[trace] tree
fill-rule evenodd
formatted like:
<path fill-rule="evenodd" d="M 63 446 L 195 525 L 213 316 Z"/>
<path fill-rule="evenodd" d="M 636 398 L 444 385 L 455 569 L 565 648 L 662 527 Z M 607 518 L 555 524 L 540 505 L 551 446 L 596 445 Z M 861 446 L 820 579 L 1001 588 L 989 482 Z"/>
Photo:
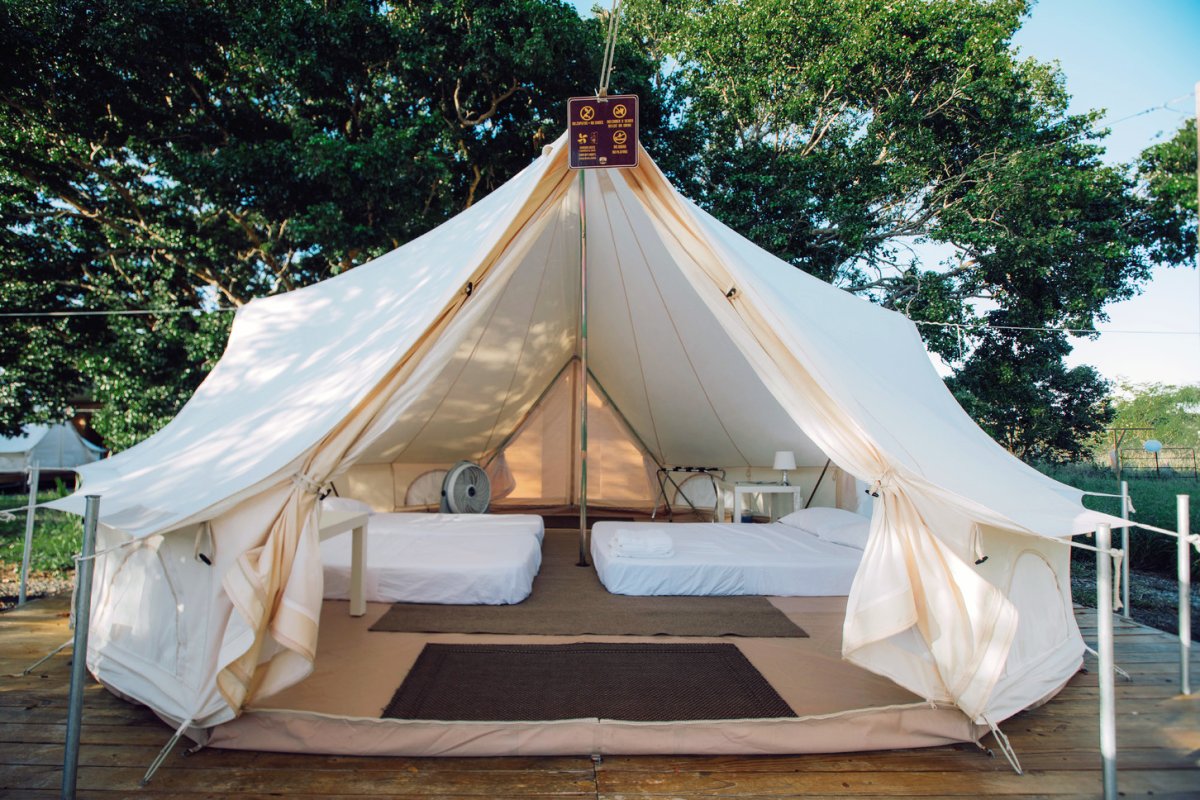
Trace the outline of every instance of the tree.
<path fill-rule="evenodd" d="M 1121 385 L 1119 393 L 1113 404 L 1115 413 L 1112 425 L 1117 428 L 1148 428 L 1152 430 L 1139 432 L 1140 439 L 1157 439 L 1168 447 L 1200 448 L 1200 385 L 1180 386 L 1157 384 L 1126 384 Z M 1111 442 L 1106 442 L 1104 452 L 1111 446 Z"/>
<path fill-rule="evenodd" d="M 971 360 L 946 382 L 963 407 L 989 435 L 1015 455 L 1028 461 L 1076 461 L 1090 456 L 1094 438 L 1102 433 L 1113 417 L 1107 384 L 1092 367 L 1083 366 L 1067 369 L 1061 361 L 1069 347 L 1062 336 L 1038 336 L 1016 339 L 994 331 L 985 331 Z M 987 369 L 977 369 L 979 364 L 987 364 Z"/>
<path fill-rule="evenodd" d="M 1132 296 L 1155 262 L 1184 263 L 1174 219 L 1155 226 L 1129 169 L 1101 162 L 1103 132 L 1098 126 L 1099 113 L 1070 114 L 1063 78 L 1056 67 L 1017 57 L 1010 42 L 1028 8 L 1026 1 L 925 0 L 698 0 L 669 4 L 653 0 L 628 0 L 629 29 L 646 50 L 668 60 L 680 93 L 688 99 L 677 125 L 694 135 L 702 156 L 682 164 L 673 178 L 714 215 L 797 267 L 920 320 L 927 345 L 959 370 L 952 387 L 993 433 L 1023 455 L 1078 454 L 1089 431 L 1102 424 L 1105 384 L 1094 370 L 1065 370 L 1061 359 L 1070 350 L 1065 334 L 1041 328 L 1091 329 L 1109 303 Z M 1048 421 L 1066 409 L 1066 428 Z"/>
<path fill-rule="evenodd" d="M 602 51 L 600 22 L 580 20 L 572 7 L 553 0 L 438 0 L 421 4 L 354 0 L 324 5 L 297 0 L 214 4 L 195 0 L 65 0 L 59 3 L 5 2 L 0 16 L 0 311 L 235 308 L 256 297 L 296 288 L 343 271 L 406 242 L 471 204 L 529 163 L 561 129 L 566 97 L 595 88 Z M 93 423 L 115 449 L 131 445 L 170 418 L 219 356 L 232 314 L 222 313 L 4 319 L 0 347 L 0 431 L 11 433 L 21 422 L 65 416 L 72 396 L 91 392 L 105 407 Z M 652 145 L 671 113 L 654 64 L 623 44 L 615 84 L 641 94 L 644 138 Z"/>
<path fill-rule="evenodd" d="M 1137 163 L 1137 174 L 1142 186 L 1146 204 L 1148 228 L 1147 235 L 1155 244 L 1154 256 L 1164 263 L 1184 263 L 1197 255 L 1198 198 L 1197 193 L 1197 141 L 1196 120 L 1192 118 L 1186 121 L 1170 140 L 1148 148 L 1142 153 Z"/>

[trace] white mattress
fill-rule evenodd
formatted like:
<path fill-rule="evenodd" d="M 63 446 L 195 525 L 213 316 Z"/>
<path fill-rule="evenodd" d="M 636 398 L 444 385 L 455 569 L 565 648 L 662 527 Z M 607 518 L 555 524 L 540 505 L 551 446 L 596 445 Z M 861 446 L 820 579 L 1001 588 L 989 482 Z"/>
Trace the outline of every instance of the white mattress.
<path fill-rule="evenodd" d="M 524 514 L 463 514 L 408 512 L 372 513 L 369 518 L 368 529 L 373 532 L 411 532 L 416 529 L 444 534 L 476 534 L 485 535 L 521 532 L 534 536 L 540 544 L 544 535 L 544 522 L 541 516 Z"/>
<path fill-rule="evenodd" d="M 610 593 L 633 595 L 722 595 L 833 596 L 847 595 L 862 556 L 861 548 L 822 540 L 817 534 L 777 522 L 769 524 L 596 522 L 592 531 L 591 555 L 600 579 Z M 665 531 L 673 540 L 673 555 L 666 558 L 638 558 L 614 557 L 611 552 L 611 539 L 619 529 Z"/>
<path fill-rule="evenodd" d="M 373 602 L 408 602 L 454 604 L 512 604 L 527 598 L 541 563 L 542 518 L 531 515 L 457 515 L 396 513 L 371 515 L 368 519 L 364 587 L 366 599 Z M 349 599 L 351 559 L 351 534 L 347 532 L 320 543 L 324 568 L 324 597 L 328 599 Z"/>

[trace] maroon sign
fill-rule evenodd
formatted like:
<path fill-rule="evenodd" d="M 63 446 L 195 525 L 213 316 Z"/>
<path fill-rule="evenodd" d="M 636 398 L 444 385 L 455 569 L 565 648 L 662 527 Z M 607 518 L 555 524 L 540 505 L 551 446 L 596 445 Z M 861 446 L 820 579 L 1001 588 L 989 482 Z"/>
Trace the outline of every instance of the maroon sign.
<path fill-rule="evenodd" d="M 593 96 L 569 98 L 568 104 L 569 166 L 576 169 L 622 167 L 633 167 L 638 165 L 638 97 L 634 95 L 616 95 L 602 98 Z"/>

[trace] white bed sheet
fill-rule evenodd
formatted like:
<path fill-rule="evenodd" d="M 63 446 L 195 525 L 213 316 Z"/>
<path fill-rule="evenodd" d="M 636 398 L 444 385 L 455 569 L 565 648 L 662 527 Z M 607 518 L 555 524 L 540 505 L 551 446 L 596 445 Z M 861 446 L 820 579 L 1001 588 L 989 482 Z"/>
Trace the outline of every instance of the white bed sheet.
<path fill-rule="evenodd" d="M 862 549 L 823 540 L 813 533 L 779 523 L 764 524 L 738 523 L 653 523 L 597 522 L 592 529 L 591 553 L 599 578 L 610 593 L 630 595 L 747 595 L 790 596 L 847 596 L 862 556 Z M 615 558 L 611 552 L 611 539 L 619 529 L 664 531 L 673 538 L 674 554 L 667 558 Z"/>
<path fill-rule="evenodd" d="M 417 528 L 425 531 L 456 535 L 467 534 L 489 535 L 497 533 L 507 533 L 522 532 L 534 536 L 540 544 L 544 536 L 544 522 L 541 516 L 525 514 L 464 514 L 405 512 L 372 513 L 369 518 L 368 529 L 375 532 L 403 532 Z"/>
<path fill-rule="evenodd" d="M 388 514 L 373 514 L 368 518 L 364 587 L 368 602 L 408 602 L 454 604 L 512 604 L 527 598 L 541 563 L 542 518 L 531 515 Z M 351 537 L 348 532 L 320 543 L 324 569 L 324 597 L 330 600 L 349 598 L 351 561 Z"/>

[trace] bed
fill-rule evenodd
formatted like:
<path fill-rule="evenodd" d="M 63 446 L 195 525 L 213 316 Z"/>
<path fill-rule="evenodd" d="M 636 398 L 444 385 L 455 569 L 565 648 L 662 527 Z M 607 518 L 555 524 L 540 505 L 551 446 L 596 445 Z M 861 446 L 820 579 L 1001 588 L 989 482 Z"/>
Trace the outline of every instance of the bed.
<path fill-rule="evenodd" d="M 371 513 L 367 519 L 363 582 L 366 601 L 493 605 L 517 603 L 528 596 L 541 563 L 542 518 L 534 515 L 466 515 L 410 513 Z M 324 598 L 329 599 L 350 599 L 352 560 L 351 535 L 343 534 L 320 542 L 324 571 Z M 343 509 L 344 505 L 336 504 L 332 508 Z"/>
<path fill-rule="evenodd" d="M 599 578 L 610 593 L 630 595 L 721 595 L 830 596 L 848 595 L 869 533 L 869 519 L 840 509 L 815 508 L 798 511 L 770 524 L 734 523 L 655 523 L 597 522 L 592 529 L 591 553 Z M 640 541 L 669 544 L 669 552 L 640 557 L 622 551 L 621 544 Z"/>

